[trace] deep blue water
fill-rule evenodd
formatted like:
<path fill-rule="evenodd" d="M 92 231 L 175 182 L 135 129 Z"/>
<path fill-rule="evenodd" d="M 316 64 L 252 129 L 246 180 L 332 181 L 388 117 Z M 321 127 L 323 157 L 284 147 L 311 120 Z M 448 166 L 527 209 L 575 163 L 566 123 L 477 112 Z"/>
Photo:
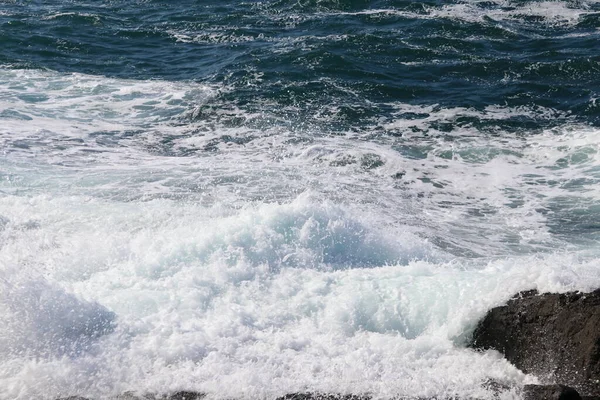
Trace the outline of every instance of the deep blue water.
<path fill-rule="evenodd" d="M 594 100 L 598 95 L 599 69 L 598 40 L 600 24 L 600 3 L 589 1 L 541 2 L 531 1 L 290 1 L 243 2 L 183 1 L 99 2 L 4 2 L 0 23 L 1 63 L 16 68 L 39 69 L 100 75 L 118 78 L 180 80 L 223 84 L 233 87 L 217 101 L 253 110 L 259 101 L 269 101 L 269 109 L 299 106 L 298 122 L 310 123 L 310 115 L 322 105 L 334 102 L 345 107 L 334 122 L 346 129 L 372 119 L 390 118 L 389 102 L 399 101 L 411 104 L 482 109 L 490 105 L 546 107 L 566 113 L 571 120 L 598 125 L 599 107 Z M 492 121 L 464 120 L 457 123 L 530 131 L 563 123 L 565 116 L 550 118 L 533 118 Z"/>

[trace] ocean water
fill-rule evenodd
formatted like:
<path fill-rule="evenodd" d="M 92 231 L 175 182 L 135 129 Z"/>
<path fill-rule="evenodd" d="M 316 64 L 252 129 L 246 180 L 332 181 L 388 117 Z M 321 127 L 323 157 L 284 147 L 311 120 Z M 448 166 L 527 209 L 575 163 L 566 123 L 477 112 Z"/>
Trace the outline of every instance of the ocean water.
<path fill-rule="evenodd" d="M 103 399 L 128 391 L 139 393 L 196 390 L 213 399 L 270 399 L 293 392 L 354 393 L 385 399 L 397 397 L 448 397 L 493 399 L 490 381 L 502 384 L 500 399 L 518 399 L 524 384 L 547 379 L 523 374 L 494 351 L 478 352 L 465 347 L 484 313 L 525 289 L 560 292 L 600 288 L 600 1 L 452 0 L 407 1 L 403 0 L 97 1 L 13 1 L 0 2 L 0 399 L 53 399 L 74 394 Z"/>

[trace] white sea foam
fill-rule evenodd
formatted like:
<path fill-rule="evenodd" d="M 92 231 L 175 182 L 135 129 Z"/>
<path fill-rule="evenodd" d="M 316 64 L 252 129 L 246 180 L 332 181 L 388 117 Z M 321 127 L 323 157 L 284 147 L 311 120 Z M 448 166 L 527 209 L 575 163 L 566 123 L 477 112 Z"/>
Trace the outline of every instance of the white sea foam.
<path fill-rule="evenodd" d="M 498 6 L 492 9 L 478 7 L 479 1 L 471 1 L 445 5 L 440 9 L 430 9 L 429 16 L 433 18 L 454 18 L 469 21 L 481 21 L 485 18 L 489 18 L 500 21 L 522 21 L 526 17 L 541 17 L 545 23 L 555 25 L 572 25 L 578 23 L 580 18 L 590 13 L 588 4 L 596 3 L 595 1 L 574 3 L 561 1 L 535 1 L 519 3 L 516 7 L 513 1 L 498 1 L 494 3 Z"/>
<path fill-rule="evenodd" d="M 305 195 L 288 204 L 252 206 L 238 211 L 161 200 L 140 204 L 76 198 L 31 198 L 27 204 L 14 198 L 1 199 L 6 218 L 5 239 L 0 256 L 7 264 L 26 266 L 5 276 L 18 285 L 20 293 L 2 298 L 3 321 L 28 314 L 45 339 L 30 347 L 30 336 L 16 335 L 22 326 L 15 322 L 2 325 L 0 337 L 13 339 L 13 354 L 2 361 L 0 372 L 4 398 L 82 393 L 107 395 L 126 390 L 168 391 L 185 388 L 206 391 L 219 398 L 236 396 L 264 398 L 292 391 L 314 390 L 367 393 L 382 397 L 395 394 L 425 396 L 451 394 L 489 396 L 482 386 L 486 379 L 498 379 L 517 388 L 527 379 L 495 353 L 481 354 L 460 348 L 477 321 L 487 309 L 502 302 L 519 290 L 537 288 L 543 291 L 588 290 L 600 283 L 594 260 L 571 255 L 528 256 L 487 261 L 447 260 L 426 242 L 402 230 L 388 230 L 365 225 L 370 218 L 359 210 L 321 202 Z M 89 334 L 84 352 L 70 357 L 57 357 L 53 351 L 55 334 L 69 347 L 79 343 L 69 335 L 61 335 L 66 323 L 72 329 L 81 323 Z M 110 314 L 88 304 L 93 299 L 117 315 L 115 332 L 90 330 L 100 311 L 103 325 L 111 321 Z M 50 287 L 46 281 L 60 283 L 70 294 L 43 296 L 45 309 L 38 308 L 40 287 Z M 37 222 L 34 229 L 22 229 L 33 219 Z M 72 314 L 77 320 L 64 322 Z"/>
<path fill-rule="evenodd" d="M 47 15 L 41 17 L 42 20 L 53 20 L 58 18 L 67 17 L 85 17 L 93 21 L 94 24 L 100 24 L 101 20 L 100 16 L 94 14 L 88 13 L 66 12 L 60 12 L 58 13 L 54 13 Z"/>
<path fill-rule="evenodd" d="M 375 9 L 341 13 L 349 15 L 370 15 L 397 16 L 420 19 L 425 18 L 447 18 L 473 22 L 481 22 L 487 18 L 498 21 L 523 21 L 528 17 L 541 17 L 544 23 L 555 25 L 574 25 L 583 17 L 591 13 L 590 6 L 599 3 L 595 1 L 580 1 L 576 2 L 562 1 L 529 1 L 516 3 L 508 0 L 501 0 L 492 2 L 476 0 L 468 1 L 453 2 L 439 7 L 428 5 L 423 6 L 423 11 L 419 13 L 395 9 Z"/>
<path fill-rule="evenodd" d="M 0 68 L 0 89 L 5 94 L 0 101 L 3 122 L 0 128 L 0 142 L 4 152 L 17 152 L 25 147 L 23 154 L 30 156 L 37 153 L 61 149 L 72 152 L 71 157 L 89 158 L 89 152 L 100 150 L 111 152 L 111 148 L 118 147 L 120 142 L 128 140 L 122 136 L 130 132 L 139 132 L 138 138 L 152 135 L 157 131 L 162 135 L 179 133 L 182 128 L 168 122 L 176 119 L 189 110 L 206 102 L 217 93 L 219 89 L 189 82 L 143 81 L 98 77 L 82 74 L 60 74 L 49 72 Z"/>
<path fill-rule="evenodd" d="M 494 352 L 474 352 L 463 347 L 475 325 L 489 308 L 501 304 L 520 290 L 536 288 L 542 291 L 592 290 L 600 285 L 596 240 L 561 212 L 593 217 L 598 204 L 599 130 L 570 123 L 569 116 L 550 109 L 493 107 L 482 110 L 387 104 L 396 110 L 395 120 L 376 121 L 364 130 L 333 137 L 316 132 L 280 128 L 224 127 L 192 117 L 183 128 L 180 118 L 214 97 L 214 88 L 158 81 L 133 81 L 35 71 L 1 71 L 5 114 L 0 132 L 4 152 L 0 162 L 0 399 L 54 398 L 74 394 L 105 397 L 129 390 L 163 392 L 182 389 L 204 391 L 212 398 L 266 398 L 298 391 L 370 393 L 377 398 L 450 396 L 492 398 L 485 383 L 494 380 L 509 385 L 502 398 L 516 398 L 523 384 L 536 379 L 522 374 Z M 563 126 L 524 136 L 455 124 L 460 119 L 557 118 L 565 121 Z M 148 144 L 166 139 L 188 157 L 175 157 L 148 150 Z M 115 131 L 115 141 L 95 140 L 102 129 Z M 257 116 L 232 106 L 226 111 L 251 120 Z M 451 133 L 436 130 L 440 122 L 455 123 Z M 556 233 L 557 219 L 565 230 Z"/>

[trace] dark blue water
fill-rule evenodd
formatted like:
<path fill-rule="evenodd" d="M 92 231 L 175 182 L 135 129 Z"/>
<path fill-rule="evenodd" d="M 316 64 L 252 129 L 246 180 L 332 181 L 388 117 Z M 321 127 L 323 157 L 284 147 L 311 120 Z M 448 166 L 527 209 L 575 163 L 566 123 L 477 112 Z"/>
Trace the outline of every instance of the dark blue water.
<path fill-rule="evenodd" d="M 593 1 L 538 2 L 534 1 L 429 1 L 273 1 L 243 2 L 181 1 L 176 3 L 159 1 L 86 3 L 62 2 L 5 2 L 0 22 L 0 63 L 17 68 L 49 69 L 62 72 L 75 72 L 121 78 L 179 80 L 225 84 L 234 88 L 218 101 L 254 110 L 258 101 L 266 100 L 284 109 L 297 105 L 301 110 L 298 120 L 309 123 L 311 113 L 332 101 L 345 106 L 335 122 L 345 129 L 368 120 L 391 117 L 387 102 L 399 101 L 411 104 L 435 104 L 445 107 L 471 107 L 479 110 L 490 105 L 546 107 L 566 113 L 570 119 L 596 125 L 599 113 L 597 102 L 599 77 L 598 30 L 600 26 L 600 5 Z M 475 119 L 456 122 L 462 124 L 501 126 L 506 129 L 530 131 L 562 123 L 565 116 L 553 118 L 526 118 L 483 122 Z"/>

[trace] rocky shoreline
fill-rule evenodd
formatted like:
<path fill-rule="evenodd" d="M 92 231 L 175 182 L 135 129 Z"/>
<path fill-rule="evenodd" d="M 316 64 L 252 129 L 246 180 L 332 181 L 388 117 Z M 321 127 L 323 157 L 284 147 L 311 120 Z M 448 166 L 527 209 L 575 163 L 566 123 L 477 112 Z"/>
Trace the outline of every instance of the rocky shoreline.
<path fill-rule="evenodd" d="M 540 294 L 536 291 L 520 292 L 504 305 L 491 309 L 480 322 L 474 333 L 469 346 L 482 351 L 493 349 L 502 353 L 506 359 L 524 372 L 537 376 L 542 383 L 541 385 L 525 385 L 523 392 L 523 400 L 600 400 L 600 289 L 589 293 L 571 292 L 562 294 L 548 293 Z M 128 393 L 119 396 L 114 400 L 199 400 L 206 396 L 202 393 L 182 391 L 166 395 L 148 395 L 138 396 Z M 310 393 L 296 393 L 281 397 L 275 400 L 369 400 L 366 396 Z M 92 400 L 83 397 L 74 396 L 61 398 L 57 400 Z M 412 399 L 416 400 L 433 400 L 431 399 Z"/>
<path fill-rule="evenodd" d="M 599 397 L 591 396 L 580 396 L 578 392 L 573 388 L 562 385 L 555 384 L 553 385 L 525 385 L 523 396 L 524 400 L 596 400 L 600 399 Z M 112 400 L 200 400 L 207 396 L 203 393 L 182 391 L 171 394 L 158 396 L 150 394 L 140 396 L 127 393 L 117 396 Z M 296 393 L 279 397 L 274 400 L 370 400 L 371 398 L 367 396 L 313 393 Z M 410 398 L 400 397 L 394 400 L 477 400 L 475 399 L 445 398 L 426 399 L 422 398 Z M 92 400 L 88 398 L 77 396 L 65 397 L 56 400 Z"/>
<path fill-rule="evenodd" d="M 534 291 L 520 293 L 503 306 L 497 307 L 489 311 L 474 332 L 471 347 L 478 349 L 495 349 L 502 353 L 508 361 L 524 372 L 535 375 L 544 383 L 571 386 L 584 396 L 600 396 L 600 289 L 590 293 L 573 292 L 561 294 L 546 293 L 541 295 Z"/>

